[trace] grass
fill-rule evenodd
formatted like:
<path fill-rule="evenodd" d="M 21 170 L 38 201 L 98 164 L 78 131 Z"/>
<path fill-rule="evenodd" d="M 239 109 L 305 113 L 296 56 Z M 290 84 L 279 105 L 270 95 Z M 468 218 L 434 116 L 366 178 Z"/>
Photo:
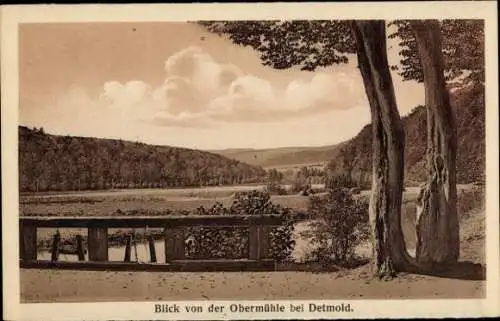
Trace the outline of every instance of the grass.
<path fill-rule="evenodd" d="M 160 212 L 168 210 L 196 209 L 201 206 L 209 207 L 218 202 L 230 207 L 235 192 L 264 188 L 264 186 L 256 186 L 246 185 L 244 186 L 233 186 L 210 188 L 163 189 L 141 190 L 128 190 L 85 192 L 54 194 L 20 195 L 20 215 L 31 215 L 70 216 L 74 215 L 95 216 L 102 216 L 111 215 L 119 209 L 123 212 Z M 458 186 L 458 202 L 457 207 L 459 216 L 480 205 L 484 199 L 484 189 L 480 186 L 466 185 L 468 186 Z M 271 197 L 272 201 L 283 206 L 302 211 L 307 208 L 308 196 L 294 195 L 275 195 Z M 408 188 L 404 195 L 404 202 L 414 202 L 418 192 L 418 188 Z M 369 197 L 370 191 L 362 191 L 359 197 Z"/>
<path fill-rule="evenodd" d="M 257 186 L 238 186 L 223 188 L 199 189 L 152 190 L 121 191 L 113 192 L 94 192 L 80 193 L 73 195 L 63 194 L 59 195 L 25 196 L 20 196 L 20 216 L 32 215 L 49 216 L 71 216 L 75 215 L 92 216 L 102 216 L 111 215 L 118 210 L 125 212 L 160 212 L 168 210 L 188 210 L 195 209 L 201 206 L 209 207 L 218 202 L 222 203 L 226 208 L 232 204 L 234 193 L 241 191 L 264 188 Z M 272 201 L 283 206 L 298 209 L 306 209 L 308 198 L 305 196 L 293 195 L 272 196 Z"/>

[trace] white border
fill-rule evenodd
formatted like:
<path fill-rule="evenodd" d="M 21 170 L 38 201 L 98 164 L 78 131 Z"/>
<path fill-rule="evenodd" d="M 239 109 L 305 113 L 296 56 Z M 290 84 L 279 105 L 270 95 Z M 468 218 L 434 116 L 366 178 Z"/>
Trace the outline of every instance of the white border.
<path fill-rule="evenodd" d="M 147 319 L 194 319 L 193 314 L 152 314 L 153 302 L 123 303 L 19 304 L 18 230 L 17 226 L 18 200 L 17 123 L 18 85 L 18 24 L 32 22 L 78 22 L 161 21 L 212 20 L 277 19 L 383 19 L 391 20 L 397 18 L 470 18 L 485 19 L 486 53 L 486 135 L 487 202 L 486 207 L 487 280 L 486 299 L 470 300 L 349 300 L 355 307 L 355 313 L 315 314 L 309 313 L 248 315 L 244 314 L 210 314 L 196 315 L 200 319 L 258 319 L 366 318 L 385 317 L 395 318 L 424 317 L 463 317 L 496 316 L 500 314 L 499 301 L 499 255 L 498 152 L 498 66 L 496 1 L 427 2 L 311 3 L 221 4 L 115 5 L 84 5 L 62 6 L 48 5 L 26 6 L 1 6 L 1 89 L 2 105 L 1 109 L 2 141 L 2 207 L 4 308 L 4 320 L 77 320 L 83 318 L 97 320 L 112 319 L 116 320 Z M 206 306 L 217 301 L 204 301 L 199 303 Z M 272 301 L 288 305 L 289 301 Z M 225 305 L 232 302 L 218 301 Z M 301 301 L 307 305 L 309 301 Z"/>

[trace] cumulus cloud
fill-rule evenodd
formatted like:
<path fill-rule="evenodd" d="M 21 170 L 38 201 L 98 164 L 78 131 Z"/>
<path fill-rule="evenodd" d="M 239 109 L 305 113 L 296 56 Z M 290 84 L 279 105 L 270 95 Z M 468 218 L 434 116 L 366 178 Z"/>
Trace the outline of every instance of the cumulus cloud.
<path fill-rule="evenodd" d="M 178 127 L 208 127 L 222 123 L 278 121 L 336 110 L 344 110 L 353 108 L 364 102 L 361 81 L 357 75 L 338 73 L 318 73 L 309 80 L 293 80 L 284 88 L 279 88 L 270 81 L 253 75 L 246 74 L 235 65 L 219 63 L 211 56 L 198 47 L 189 47 L 169 57 L 165 63 L 166 78 L 162 85 L 155 88 L 144 82 L 134 80 L 123 84 L 115 81 L 108 82 L 104 85 L 100 100 L 104 108 L 117 109 L 124 115 L 159 126 Z"/>
<path fill-rule="evenodd" d="M 104 84 L 104 90 L 101 99 L 109 101 L 109 102 L 118 106 L 132 106 L 142 101 L 146 97 L 150 94 L 151 90 L 150 86 L 144 82 L 140 81 L 131 81 L 125 84 L 120 83 L 115 81 L 111 81 Z"/>

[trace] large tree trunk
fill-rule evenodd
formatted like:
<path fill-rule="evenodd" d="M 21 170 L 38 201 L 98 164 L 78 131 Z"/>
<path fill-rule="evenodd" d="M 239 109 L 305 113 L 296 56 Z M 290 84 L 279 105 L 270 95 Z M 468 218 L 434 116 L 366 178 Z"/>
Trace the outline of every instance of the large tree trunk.
<path fill-rule="evenodd" d="M 372 228 L 374 261 L 375 272 L 379 277 L 392 276 L 397 272 L 407 269 L 409 261 L 401 226 L 401 212 L 404 172 L 404 131 L 397 107 L 392 80 L 387 59 L 385 21 L 354 21 L 351 26 L 357 45 L 358 61 L 371 111 L 373 143 L 372 187 L 369 210 L 370 220 Z"/>
<path fill-rule="evenodd" d="M 456 207 L 457 198 L 456 181 L 456 153 L 457 145 L 455 117 L 450 104 L 449 96 L 445 82 L 439 21 L 435 20 L 427 20 L 425 21 L 413 21 L 412 25 L 417 41 L 424 78 L 426 107 L 427 111 L 427 158 L 428 176 L 426 184 L 421 190 L 418 201 L 417 226 L 417 242 L 416 257 L 418 262 L 425 265 L 444 264 L 456 262 L 459 256 L 459 226 Z"/>

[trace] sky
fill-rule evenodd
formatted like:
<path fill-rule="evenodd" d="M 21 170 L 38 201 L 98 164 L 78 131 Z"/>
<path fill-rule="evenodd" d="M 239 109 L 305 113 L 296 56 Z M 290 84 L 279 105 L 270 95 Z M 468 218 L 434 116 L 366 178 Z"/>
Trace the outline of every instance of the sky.
<path fill-rule="evenodd" d="M 21 125 L 32 127 L 43 127 L 45 131 L 52 134 L 114 138 L 157 144 L 208 150 L 231 148 L 268 148 L 292 146 L 319 146 L 335 144 L 353 138 L 370 120 L 369 109 L 355 57 L 347 64 L 334 66 L 313 72 L 301 71 L 297 69 L 277 70 L 263 66 L 257 52 L 247 47 L 236 46 L 230 40 L 208 32 L 201 26 L 189 23 L 157 22 L 133 23 L 85 23 L 21 24 L 19 32 L 19 120 Z M 423 86 L 412 81 L 403 82 L 397 74 L 392 73 L 398 106 L 401 116 L 407 114 L 416 106 L 424 102 Z M 397 43 L 388 41 L 388 56 L 390 64 L 398 62 Z"/>

